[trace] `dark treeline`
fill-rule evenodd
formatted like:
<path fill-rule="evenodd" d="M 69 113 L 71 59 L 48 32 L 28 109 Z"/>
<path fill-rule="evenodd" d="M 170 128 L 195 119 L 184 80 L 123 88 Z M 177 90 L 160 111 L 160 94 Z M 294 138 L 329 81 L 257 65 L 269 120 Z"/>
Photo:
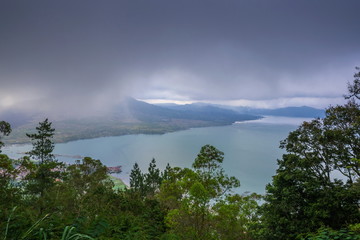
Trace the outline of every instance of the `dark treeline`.
<path fill-rule="evenodd" d="M 40 122 L 34 133 L 27 134 L 34 147 L 25 157 L 14 160 L 0 153 L 0 238 L 5 239 L 169 239 L 219 240 L 256 239 L 262 240 L 269 239 L 360 239 L 360 72 L 355 74 L 355 81 L 348 86 L 347 104 L 329 107 L 324 118 L 303 123 L 298 129 L 290 133 L 279 146 L 287 151 L 278 162 L 278 168 L 272 181 L 267 187 L 265 197 L 257 194 L 238 195 L 233 190 L 241 185 L 239 180 L 226 174 L 221 166 L 224 153 L 210 145 L 203 146 L 190 168 L 183 168 L 167 166 L 163 171 L 157 168 L 155 159 L 150 161 L 147 172 L 142 172 L 139 165 L 135 163 L 130 175 L 130 186 L 124 190 L 115 190 L 113 181 L 109 178 L 106 167 L 98 160 L 86 157 L 69 166 L 58 161 L 53 154 L 54 145 L 53 141 L 54 129 L 48 119 Z M 5 122 L 0 122 L 0 132 L 4 138 L 11 133 L 11 126 Z M 0 148 L 4 145 L 0 140 Z"/>

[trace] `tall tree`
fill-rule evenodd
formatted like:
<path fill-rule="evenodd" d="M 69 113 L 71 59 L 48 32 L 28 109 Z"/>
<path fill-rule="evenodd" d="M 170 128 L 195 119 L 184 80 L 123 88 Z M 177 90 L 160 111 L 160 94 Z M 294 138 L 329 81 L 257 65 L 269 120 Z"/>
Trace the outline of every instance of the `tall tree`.
<path fill-rule="evenodd" d="M 147 195 L 152 196 L 155 194 L 155 193 L 160 187 L 162 180 L 161 174 L 159 169 L 156 166 L 156 160 L 153 158 L 149 165 L 148 170 L 148 174 L 147 172 L 144 176 L 144 184 L 146 185 L 146 189 Z"/>
<path fill-rule="evenodd" d="M 130 189 L 131 191 L 140 193 L 141 196 L 144 196 L 145 192 L 144 187 L 144 175 L 141 171 L 138 164 L 136 162 L 133 166 L 133 169 L 131 170 L 130 177 Z"/>
<path fill-rule="evenodd" d="M 207 144 L 202 147 L 194 162 L 192 166 L 199 175 L 201 179 L 201 183 L 205 186 L 213 198 L 220 198 L 224 196 L 230 189 L 236 188 L 240 186 L 240 181 L 234 177 L 230 177 L 226 175 L 221 165 L 223 161 L 224 157 L 224 153 L 213 146 Z"/>
<path fill-rule="evenodd" d="M 170 232 L 175 234 L 182 239 L 215 239 L 215 236 L 221 235 L 215 227 L 220 218 L 215 219 L 214 215 L 217 210 L 214 205 L 221 202 L 225 205 L 229 202 L 223 201 L 233 188 L 241 186 L 239 180 L 234 177 L 228 177 L 221 166 L 223 159 L 223 152 L 210 145 L 206 145 L 202 147 L 193 164 L 193 169 L 182 169 L 178 168 L 168 169 L 167 178 L 161 185 L 161 190 L 158 197 L 163 206 L 169 209 L 166 219 L 166 222 L 170 229 Z M 224 234 L 221 239 L 226 239 Z"/>
<path fill-rule="evenodd" d="M 52 140 L 54 133 L 55 129 L 51 125 L 53 124 L 46 119 L 42 122 L 40 122 L 38 127 L 36 127 L 37 132 L 30 134 L 26 134 L 32 141 L 33 149 L 28 152 L 29 156 L 38 162 L 35 163 L 33 168 L 30 173 L 26 177 L 27 183 L 27 189 L 29 192 L 39 196 L 40 198 L 44 197 L 44 193 L 50 188 L 55 185 L 57 179 L 61 178 L 61 173 L 60 168 L 64 165 L 57 161 L 52 153 L 54 149 L 54 144 Z M 44 206 L 40 205 L 40 214 Z"/>
<path fill-rule="evenodd" d="M 308 232 L 314 232 L 319 228 L 323 226 L 339 229 L 351 223 L 357 223 L 360 219 L 359 205 L 360 199 L 360 189 L 356 187 L 360 180 L 360 105 L 356 102 L 359 98 L 358 86 L 360 74 L 355 74 L 354 84 L 349 86 L 349 101 L 344 105 L 336 106 L 328 108 L 324 119 L 315 119 L 309 122 L 305 122 L 296 130 L 290 133 L 286 139 L 282 141 L 280 147 L 286 149 L 287 153 L 278 162 L 279 166 L 271 184 L 267 185 L 266 203 L 262 206 L 263 216 L 263 223 L 266 228 L 265 233 L 265 239 L 289 239 Z"/>
<path fill-rule="evenodd" d="M 33 147 L 33 149 L 27 153 L 32 157 L 32 158 L 37 160 L 41 163 L 43 163 L 47 161 L 52 161 L 54 160 L 54 156 L 52 153 L 54 149 L 54 144 L 52 140 L 55 130 L 52 126 L 51 127 L 52 123 L 48 121 L 47 117 L 43 122 L 39 122 L 39 126 L 37 128 L 36 126 L 37 133 L 27 134 L 29 133 L 25 134 L 31 139 Z"/>
<path fill-rule="evenodd" d="M 137 163 L 135 163 L 132 170 L 131 169 L 130 178 L 130 191 L 138 194 L 142 197 L 153 197 L 155 194 L 159 189 L 162 181 L 162 177 L 163 173 L 162 174 L 160 170 L 156 165 L 156 160 L 153 158 L 150 163 L 148 168 L 148 172 L 146 173 L 142 173 Z"/>
<path fill-rule="evenodd" d="M 172 172 L 172 169 L 169 163 L 168 162 L 164 170 L 161 175 L 162 180 L 169 180 L 170 176 L 169 177 L 171 170 Z"/>

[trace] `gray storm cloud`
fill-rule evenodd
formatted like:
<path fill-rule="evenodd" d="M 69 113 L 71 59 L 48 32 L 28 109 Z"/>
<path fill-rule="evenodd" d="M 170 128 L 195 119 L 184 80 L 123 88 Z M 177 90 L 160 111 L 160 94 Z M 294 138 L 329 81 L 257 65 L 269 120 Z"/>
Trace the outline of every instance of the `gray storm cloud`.
<path fill-rule="evenodd" d="M 204 101 L 224 101 L 228 100 L 271 101 L 275 99 L 310 98 L 338 99 L 345 92 L 347 81 L 351 81 L 355 66 L 359 65 L 360 53 L 360 34 L 358 30 L 358 1 L 211 1 L 114 1 L 92 1 L 88 0 L 68 1 L 23 1 L 5 0 L 0 5 L 0 111 L 9 108 L 35 109 L 60 112 L 77 113 L 104 109 L 120 101 L 123 96 L 128 95 L 143 99 L 162 99 Z"/>

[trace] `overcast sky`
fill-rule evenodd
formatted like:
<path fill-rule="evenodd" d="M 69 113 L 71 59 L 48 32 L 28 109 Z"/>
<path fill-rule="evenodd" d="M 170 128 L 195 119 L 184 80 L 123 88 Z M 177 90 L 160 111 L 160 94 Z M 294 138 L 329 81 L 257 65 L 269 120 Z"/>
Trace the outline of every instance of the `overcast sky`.
<path fill-rule="evenodd" d="M 348 82 L 352 81 L 356 66 L 360 66 L 360 20 L 359 15 L 360 1 L 306 0 L 299 1 L 259 0 L 203 0 L 143 0 L 64 0 L 58 1 L 40 0 L 0 0 L 0 111 L 11 108 L 32 109 L 69 113 L 90 111 L 107 108 L 126 95 L 151 101 L 208 102 L 271 107 L 308 105 L 318 107 L 340 103 Z"/>

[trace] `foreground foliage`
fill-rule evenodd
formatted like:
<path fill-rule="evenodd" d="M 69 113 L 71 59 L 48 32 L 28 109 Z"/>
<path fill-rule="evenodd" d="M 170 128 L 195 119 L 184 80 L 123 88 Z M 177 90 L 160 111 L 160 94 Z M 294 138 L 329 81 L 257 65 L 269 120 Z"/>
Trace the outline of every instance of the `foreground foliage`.
<path fill-rule="evenodd" d="M 108 176 L 106 167 L 98 160 L 86 157 L 70 165 L 66 165 L 57 161 L 52 153 L 53 145 L 51 139 L 54 131 L 47 119 L 40 123 L 36 133 L 27 135 L 33 139 L 33 149 L 27 156 L 15 161 L 4 155 L 0 155 L 1 179 L 1 197 L 0 228 L 5 239 L 144 239 L 229 239 L 250 238 L 250 224 L 257 221 L 257 195 L 243 196 L 231 193 L 232 189 L 240 186 L 239 180 L 226 175 L 221 167 L 224 153 L 209 144 L 202 147 L 191 169 L 172 168 L 168 165 L 162 172 L 157 168 L 155 158 L 150 163 L 147 172 L 143 174 L 136 163 L 130 175 L 130 189 L 114 190 L 114 185 Z"/>
<path fill-rule="evenodd" d="M 349 102 L 345 105 L 329 107 L 326 111 L 325 119 L 316 119 L 310 122 L 305 122 L 296 130 L 290 133 L 288 137 L 280 144 L 287 152 L 278 162 L 279 166 L 271 184 L 267 185 L 267 194 L 261 210 L 263 239 L 294 239 L 310 232 L 315 232 L 320 228 L 326 227 L 338 231 L 349 226 L 360 222 L 360 187 L 360 105 L 356 101 L 360 98 L 359 91 L 359 73 L 356 73 L 354 85 L 349 85 Z M 312 238 L 316 239 L 333 239 L 331 238 Z M 330 231 L 329 236 L 334 233 Z"/>

